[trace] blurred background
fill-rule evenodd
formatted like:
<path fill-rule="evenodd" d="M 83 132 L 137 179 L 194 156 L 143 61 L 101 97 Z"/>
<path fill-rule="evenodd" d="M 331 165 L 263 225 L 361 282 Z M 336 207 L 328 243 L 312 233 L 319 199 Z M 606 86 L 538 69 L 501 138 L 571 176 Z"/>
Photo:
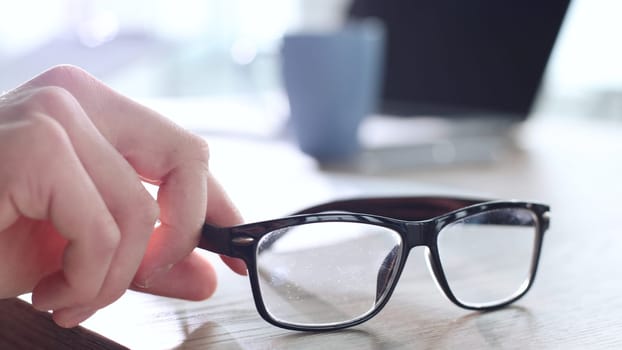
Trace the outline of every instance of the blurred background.
<path fill-rule="evenodd" d="M 280 113 L 283 107 L 282 84 L 279 73 L 279 43 L 285 33 L 303 28 L 323 29 L 338 25 L 349 1 L 345 0 L 123 0 L 29 0 L 13 1 L 1 0 L 0 6 L 0 91 L 8 90 L 54 64 L 67 63 L 79 65 L 116 89 L 135 98 L 165 98 L 242 97 L 271 112 Z M 570 5 L 548 65 L 535 111 L 548 115 L 562 115 L 566 117 L 622 119 L 622 48 L 617 33 L 622 33 L 622 22 L 618 19 L 622 10 L 622 2 L 614 0 L 573 0 Z"/>

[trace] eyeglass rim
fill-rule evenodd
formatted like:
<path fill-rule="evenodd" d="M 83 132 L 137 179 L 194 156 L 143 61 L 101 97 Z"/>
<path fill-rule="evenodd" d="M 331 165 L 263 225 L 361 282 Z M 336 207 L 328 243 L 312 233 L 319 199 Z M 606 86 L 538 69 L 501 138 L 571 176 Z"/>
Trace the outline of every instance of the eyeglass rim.
<path fill-rule="evenodd" d="M 366 197 L 341 200 L 326 203 L 302 210 L 291 216 L 229 227 L 217 227 L 206 223 L 203 228 L 198 247 L 212 252 L 242 259 L 246 262 L 256 309 L 262 318 L 273 325 L 286 329 L 302 331 L 320 331 L 335 330 L 355 326 L 372 318 L 382 310 L 390 298 L 398 282 L 406 262 L 409 251 L 415 246 L 422 245 L 427 246 L 427 257 L 433 277 L 442 293 L 453 303 L 461 308 L 480 311 L 498 309 L 514 302 L 522 297 L 531 287 L 534 281 L 540 256 L 543 237 L 549 225 L 549 206 L 542 203 L 512 200 L 490 200 L 456 197 L 408 196 L 410 197 Z M 257 272 L 256 253 L 258 243 L 263 236 L 281 228 L 318 222 L 343 222 L 364 223 L 389 228 L 398 233 L 404 242 L 396 272 L 384 296 L 370 312 L 350 321 L 330 324 L 312 325 L 305 325 L 289 323 L 275 319 L 268 311 L 263 301 Z M 530 210 L 536 217 L 536 235 L 529 277 L 524 288 L 508 299 L 498 304 L 481 306 L 464 304 L 452 292 L 442 267 L 436 239 L 445 226 L 463 218 L 490 210 L 506 208 L 520 208 Z M 447 211 L 439 215 L 412 220 L 381 215 L 383 206 L 392 208 L 420 206 L 436 214 Z M 430 230 L 421 241 L 412 242 L 406 225 L 419 224 L 424 225 Z M 366 212 L 351 212 L 343 209 L 353 209 L 358 207 Z"/>
<path fill-rule="evenodd" d="M 533 248 L 532 253 L 528 276 L 523 282 L 520 288 L 506 298 L 488 303 L 469 303 L 461 301 L 454 293 L 448 280 L 443 266 L 437 242 L 427 247 L 426 256 L 431 272 L 438 286 L 448 299 L 456 305 L 465 309 L 479 311 L 489 311 L 501 308 L 511 304 L 526 294 L 533 284 L 539 263 L 544 235 L 549 225 L 549 216 L 550 210 L 548 206 L 534 203 L 522 202 L 520 206 L 505 207 L 501 208 L 497 207 L 493 207 L 486 209 L 482 212 L 504 209 L 518 209 L 529 210 L 533 216 L 535 220 Z M 458 219 L 446 223 L 437 230 L 434 239 L 438 242 L 438 238 L 446 227 L 458 221 Z M 462 218 L 468 218 L 478 213 L 472 213 Z"/>

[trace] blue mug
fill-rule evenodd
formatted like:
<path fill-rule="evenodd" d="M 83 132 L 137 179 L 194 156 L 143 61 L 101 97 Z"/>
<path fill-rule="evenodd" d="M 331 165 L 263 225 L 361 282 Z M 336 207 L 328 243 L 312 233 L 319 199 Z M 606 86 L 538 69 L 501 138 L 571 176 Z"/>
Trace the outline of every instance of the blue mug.
<path fill-rule="evenodd" d="M 380 22 L 373 20 L 367 20 L 355 23 L 349 23 L 337 31 L 327 32 L 287 34 L 283 39 L 281 50 L 283 82 L 290 106 L 290 124 L 295 138 L 301 150 L 322 162 L 332 162 L 347 159 L 356 155 L 360 149 L 358 130 L 363 119 L 376 110 L 379 100 L 384 54 L 384 29 Z"/>

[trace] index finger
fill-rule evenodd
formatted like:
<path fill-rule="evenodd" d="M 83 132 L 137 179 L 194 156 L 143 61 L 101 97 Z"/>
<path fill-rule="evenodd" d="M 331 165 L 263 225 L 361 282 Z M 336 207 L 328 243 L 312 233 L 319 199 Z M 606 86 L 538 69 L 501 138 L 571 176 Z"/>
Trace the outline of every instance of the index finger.
<path fill-rule="evenodd" d="M 206 222 L 218 226 L 233 226 L 241 224 L 243 221 L 242 217 L 236 207 L 234 206 L 226 192 L 210 172 L 208 175 L 208 204 L 206 214 Z M 242 275 L 246 275 L 247 271 L 245 263 L 240 259 L 225 256 L 221 255 L 222 260 L 235 272 Z"/>

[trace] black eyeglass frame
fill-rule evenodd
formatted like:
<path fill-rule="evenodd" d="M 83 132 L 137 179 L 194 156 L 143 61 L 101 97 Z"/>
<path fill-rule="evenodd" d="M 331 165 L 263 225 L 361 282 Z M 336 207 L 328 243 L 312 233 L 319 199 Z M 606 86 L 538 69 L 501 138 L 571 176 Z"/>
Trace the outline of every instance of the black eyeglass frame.
<path fill-rule="evenodd" d="M 512 303 L 523 296 L 531 287 L 535 279 L 544 235 L 550 224 L 550 209 L 547 205 L 534 202 L 490 200 L 444 197 L 378 197 L 376 198 L 359 198 L 335 201 L 308 208 L 287 217 L 229 227 L 218 227 L 208 224 L 204 225 L 198 247 L 219 254 L 242 259 L 247 267 L 256 309 L 262 318 L 273 325 L 286 329 L 302 331 L 330 331 L 354 326 L 369 320 L 381 311 L 390 298 L 398 282 L 411 249 L 417 246 L 426 246 L 430 265 L 434 279 L 447 298 L 456 305 L 464 309 L 486 311 L 503 307 Z M 263 236 L 274 231 L 288 227 L 321 222 L 346 222 L 367 224 L 384 227 L 394 231 L 400 235 L 403 243 L 397 267 L 383 296 L 371 311 L 349 322 L 321 325 L 300 325 L 283 322 L 273 318 L 265 307 L 261 293 L 257 269 L 256 256 L 258 243 Z M 498 209 L 513 209 L 513 208 L 530 210 L 536 220 L 534 247 L 529 275 L 523 287 L 510 297 L 495 304 L 483 305 L 468 305 L 461 302 L 452 292 L 442 267 L 437 244 L 437 238 L 442 229 L 452 223 L 480 213 Z"/>

